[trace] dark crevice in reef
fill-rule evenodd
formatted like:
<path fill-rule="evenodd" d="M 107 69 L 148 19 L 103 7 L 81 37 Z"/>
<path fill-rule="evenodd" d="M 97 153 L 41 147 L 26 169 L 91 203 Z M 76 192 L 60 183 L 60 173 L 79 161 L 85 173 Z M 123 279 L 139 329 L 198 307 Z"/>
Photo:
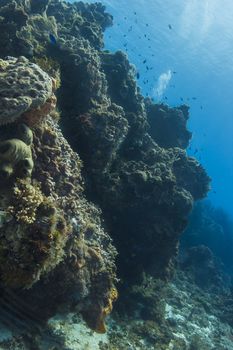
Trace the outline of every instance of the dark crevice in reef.
<path fill-rule="evenodd" d="M 56 94 L 60 117 L 59 123 L 63 134 L 71 147 L 69 159 L 78 154 L 83 162 L 83 174 L 85 178 L 85 196 L 101 208 L 105 226 L 118 252 L 117 263 L 119 276 L 122 280 L 121 302 L 137 303 L 137 295 L 143 296 L 142 290 L 132 291 L 136 282 L 143 282 L 148 275 L 157 280 L 162 294 L 162 284 L 173 275 L 180 235 L 185 230 L 194 201 L 204 198 L 208 192 L 210 180 L 201 164 L 195 159 L 187 155 L 186 151 L 191 135 L 186 126 L 189 116 L 189 108 L 184 105 L 174 108 L 161 104 L 156 104 L 141 95 L 135 79 L 136 73 L 124 53 L 103 51 L 103 30 L 112 24 L 112 18 L 101 4 L 88 5 L 81 2 L 71 4 L 56 0 L 37 0 L 33 1 L 19 0 L 0 0 L 0 58 L 7 56 L 25 56 L 40 67 L 56 80 L 58 88 Z M 86 303 L 92 306 L 85 312 L 88 316 L 92 307 L 97 315 L 95 320 L 86 317 L 93 328 L 103 328 L 103 314 L 106 310 L 106 300 L 114 300 L 115 296 L 109 297 L 108 293 L 112 284 L 109 274 L 113 276 L 115 253 L 114 249 L 103 232 L 99 242 L 97 232 L 100 224 L 99 211 L 83 200 L 81 204 L 89 214 L 84 219 L 90 221 L 85 232 L 87 244 L 83 246 L 81 254 L 73 241 L 66 243 L 73 245 L 71 250 L 74 255 L 80 254 L 78 261 L 82 275 L 82 258 L 91 262 L 102 258 L 97 253 L 98 249 L 107 249 L 103 252 L 103 262 L 106 272 L 97 274 L 96 280 L 92 280 L 93 285 Z M 39 128 L 35 130 L 36 142 L 34 153 L 40 161 L 40 141 L 42 137 L 54 146 L 53 152 L 64 152 L 63 136 L 59 136 L 57 141 L 53 139 L 53 131 L 49 133 L 47 129 L 55 127 L 48 124 L 46 132 Z M 66 284 L 76 279 L 63 262 L 54 268 L 51 279 L 55 281 L 48 302 L 59 285 L 59 275 L 65 276 Z M 36 283 L 31 290 L 31 294 L 39 295 L 40 289 L 47 288 L 44 280 Z M 35 175 L 36 181 L 45 181 L 44 173 L 40 173 L 40 165 L 35 165 L 39 173 Z M 100 298 L 97 305 L 92 304 L 96 292 Z M 98 246 L 97 252 L 90 250 L 89 244 Z M 75 286 L 85 294 L 87 286 Z M 56 306 L 60 299 L 58 294 L 54 299 Z M 48 183 L 42 187 L 46 195 L 46 186 L 52 186 Z M 83 197 L 83 188 L 76 191 Z M 60 175 L 56 173 L 54 181 L 58 181 Z M 76 283 L 83 279 L 78 274 Z M 60 151 L 55 150 L 58 141 Z M 61 298 L 64 302 L 66 293 Z M 94 212 L 92 222 L 90 215 Z M 68 185 L 64 178 L 64 186 Z M 104 302 L 100 297 L 104 294 Z M 73 181 L 78 181 L 74 175 Z M 99 324 L 92 325 L 98 320 Z"/>

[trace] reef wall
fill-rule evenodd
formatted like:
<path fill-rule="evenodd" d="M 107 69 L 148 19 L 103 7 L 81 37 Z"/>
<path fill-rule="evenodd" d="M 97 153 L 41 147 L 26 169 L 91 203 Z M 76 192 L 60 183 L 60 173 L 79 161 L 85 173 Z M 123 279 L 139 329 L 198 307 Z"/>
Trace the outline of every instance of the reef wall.
<path fill-rule="evenodd" d="M 5 220 L 1 230 L 1 252 L 9 256 L 14 248 L 4 242 L 12 225 L 17 225 L 20 235 L 20 252 L 23 263 L 22 275 L 13 267 L 12 284 L 15 275 L 19 276 L 17 286 L 32 286 L 31 292 L 42 289 L 43 276 L 53 272 L 52 296 L 62 276 L 72 290 L 74 285 L 83 301 L 79 304 L 90 325 L 99 331 L 104 330 L 103 318 L 112 309 L 112 300 L 116 298 L 116 292 L 114 288 L 115 268 L 114 264 L 115 250 L 111 244 L 110 235 L 119 254 L 117 259 L 118 275 L 123 282 L 132 283 L 140 280 L 145 272 L 157 278 L 165 279 L 172 275 L 180 235 L 186 227 L 188 216 L 195 200 L 204 198 L 209 188 L 209 178 L 198 160 L 187 156 L 186 150 L 191 134 L 186 128 L 188 117 L 188 107 L 184 105 L 176 108 L 155 104 L 141 95 L 135 80 L 136 72 L 123 52 L 111 53 L 103 50 L 103 30 L 112 24 L 112 18 L 101 4 L 88 5 L 81 2 L 71 4 L 56 0 L 0 0 L 0 56 L 27 57 L 28 61 L 24 59 L 22 65 L 30 65 L 29 61 L 36 63 L 53 78 L 46 90 L 47 105 L 39 116 L 34 111 L 37 105 L 22 106 L 18 114 L 24 114 L 23 123 L 33 132 L 33 141 L 25 143 L 24 157 L 30 160 L 30 183 L 20 180 L 13 181 L 12 195 L 7 199 L 14 202 L 10 206 L 14 221 Z M 52 93 L 56 94 L 60 117 L 59 122 L 63 135 L 57 125 L 56 116 L 43 118 L 55 101 Z M 83 163 L 82 171 L 85 182 L 85 195 L 101 209 L 108 235 L 101 227 L 99 210 L 84 198 L 81 176 L 81 159 Z M 14 258 L 9 257 L 6 267 L 1 267 L 1 278 L 3 285 L 11 282 L 4 277 L 5 269 L 14 265 Z M 25 195 L 33 198 L 32 213 L 27 208 L 28 197 L 24 199 Z M 29 222 L 25 222 L 23 213 L 26 209 L 31 216 Z M 18 200 L 26 206 L 21 209 Z M 25 238 L 32 233 L 31 241 Z"/>
<path fill-rule="evenodd" d="M 45 319 L 54 313 L 62 303 L 77 305 L 90 327 L 100 332 L 105 331 L 104 318 L 111 310 L 113 301 L 118 296 L 114 286 L 115 276 L 115 266 L 114 261 L 116 252 L 107 233 L 101 227 L 99 210 L 85 199 L 83 192 L 83 181 L 81 175 L 82 162 L 77 154 L 72 151 L 57 125 L 54 92 L 56 82 L 37 66 L 22 56 L 18 58 L 11 57 L 5 60 L 0 60 L 0 89 L 1 93 L 0 112 L 0 174 L 1 180 L 0 195 L 0 287 L 4 294 L 14 293 L 19 300 L 28 301 L 28 305 L 32 305 L 41 319 Z"/>

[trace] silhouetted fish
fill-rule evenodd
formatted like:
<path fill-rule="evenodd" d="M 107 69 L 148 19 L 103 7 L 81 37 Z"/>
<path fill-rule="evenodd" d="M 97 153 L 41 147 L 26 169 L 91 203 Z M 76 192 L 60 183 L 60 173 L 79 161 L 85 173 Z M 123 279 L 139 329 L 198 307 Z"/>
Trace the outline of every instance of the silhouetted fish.
<path fill-rule="evenodd" d="M 140 73 L 138 71 L 136 75 L 137 79 L 141 78 L 140 77 Z"/>
<path fill-rule="evenodd" d="M 172 28 L 171 23 L 170 25 L 169 23 L 168 27 L 171 31 Z"/>
<path fill-rule="evenodd" d="M 51 44 L 56 45 L 57 43 L 57 41 L 54 35 L 50 33 L 49 35 L 49 39 L 51 43 Z"/>

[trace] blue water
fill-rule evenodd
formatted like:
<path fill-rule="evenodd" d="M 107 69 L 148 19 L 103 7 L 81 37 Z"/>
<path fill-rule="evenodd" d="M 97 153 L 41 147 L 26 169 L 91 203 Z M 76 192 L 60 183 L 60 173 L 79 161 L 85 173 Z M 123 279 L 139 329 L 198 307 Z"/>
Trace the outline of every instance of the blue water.
<path fill-rule="evenodd" d="M 190 115 L 189 128 L 193 133 L 189 154 L 197 157 L 204 166 L 212 179 L 212 189 L 209 193 L 209 197 L 214 205 L 221 206 L 233 216 L 233 208 L 232 204 L 233 192 L 233 88 L 233 0 L 227 0 L 103 0 L 102 2 L 114 17 L 114 26 L 108 29 L 105 34 L 105 48 L 114 51 L 121 49 L 127 53 L 130 61 L 135 65 L 140 77 L 138 81 L 142 94 L 151 96 L 157 101 L 163 101 L 174 107 L 184 102 L 190 105 Z M 92 3 L 97 1 L 90 0 L 86 2 Z"/>

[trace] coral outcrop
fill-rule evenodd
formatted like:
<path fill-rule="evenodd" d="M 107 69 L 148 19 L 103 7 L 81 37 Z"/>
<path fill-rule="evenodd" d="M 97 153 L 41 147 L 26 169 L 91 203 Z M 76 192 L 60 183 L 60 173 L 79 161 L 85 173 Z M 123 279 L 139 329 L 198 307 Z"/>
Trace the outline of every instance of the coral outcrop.
<path fill-rule="evenodd" d="M 159 146 L 166 148 L 178 147 L 183 149 L 187 148 L 192 135 L 190 131 L 187 130 L 186 126 L 189 116 L 189 107 L 186 105 L 182 105 L 176 108 L 171 108 L 164 104 L 158 104 L 156 105 L 151 102 L 149 98 L 146 101 L 146 106 L 148 119 L 150 126 L 149 133 Z"/>
<path fill-rule="evenodd" d="M 24 57 L 17 58 L 10 58 L 0 61 L 0 92 L 1 96 L 0 105 L 0 125 L 14 122 L 24 113 L 32 109 L 36 109 L 45 103 L 53 95 L 53 82 L 51 78 L 36 65 L 30 62 Z M 11 88 L 13 84 L 14 88 Z"/>
<path fill-rule="evenodd" d="M 0 73 L 7 75 L 9 64 L 3 59 L 7 55 L 19 57 L 23 55 L 28 58 L 9 58 L 11 67 L 21 67 L 20 76 L 28 69 L 30 77 L 37 71 L 36 78 L 30 78 L 25 93 L 15 97 L 8 83 L 10 100 L 13 104 L 8 115 L 2 114 L 3 125 L 10 122 L 26 124 L 33 132 L 33 140 L 31 144 L 20 139 L 33 153 L 31 158 L 35 165 L 28 177 L 13 182 L 10 193 L 4 194 L 1 209 L 6 215 L 0 226 L 2 260 L 7 262 L 8 276 L 19 276 L 15 287 L 32 287 L 19 295 L 32 303 L 46 291 L 46 303 L 36 302 L 42 312 L 51 314 L 61 300 L 72 301 L 82 313 L 90 326 L 100 332 L 105 331 L 104 318 L 110 311 L 117 294 L 114 286 L 115 272 L 114 260 L 116 253 L 109 236 L 102 228 L 99 209 L 84 198 L 81 171 L 81 162 L 86 183 L 85 195 L 101 208 L 106 228 L 113 239 L 119 253 L 118 262 L 119 276 L 123 279 L 121 297 L 127 301 L 128 286 L 143 279 L 144 275 L 163 280 L 172 276 L 180 236 L 186 226 L 194 201 L 203 198 L 208 191 L 210 180 L 201 164 L 188 156 L 185 150 L 192 134 L 186 129 L 189 109 L 185 106 L 173 108 L 163 105 L 156 105 L 141 95 L 135 79 L 135 70 L 124 53 L 103 51 L 103 30 L 112 23 L 112 18 L 101 4 L 88 5 L 81 2 L 71 4 L 58 0 L 42 1 L 0 0 L 0 38 L 2 63 Z M 56 95 L 60 112 L 60 123 L 63 133 L 57 126 L 54 91 L 59 86 Z M 59 78 L 59 84 L 40 69 L 28 61 L 36 62 L 55 78 Z M 10 286 L 12 278 L 6 279 L 3 265 L 2 270 L 3 284 Z M 42 90 L 29 95 L 41 78 Z M 15 224 L 19 229 L 11 235 L 7 234 Z M 25 196 L 30 198 L 31 206 L 26 205 Z"/>
<path fill-rule="evenodd" d="M 224 268 L 229 272 L 232 271 L 233 265 L 233 221 L 229 214 L 225 212 L 222 208 L 217 208 L 212 205 L 210 201 L 204 200 L 196 203 L 192 212 L 189 218 L 189 223 L 181 240 L 181 251 L 184 251 L 194 246 L 198 246 L 203 245 L 209 247 L 214 255 L 224 264 Z"/>
<path fill-rule="evenodd" d="M 99 50 L 103 45 L 103 30 L 112 23 L 112 18 L 104 11 L 104 7 L 99 4 L 86 5 L 81 2 L 71 4 L 55 0 L 44 3 L 39 1 L 41 10 L 31 3 L 32 9 L 21 1 L 10 0 L 15 6 L 6 5 L 0 9 L 0 14 L 3 18 L 2 25 L 12 26 L 12 39 L 17 50 L 17 55 L 23 54 L 35 61 L 40 62 L 45 57 L 54 64 L 54 70 L 59 69 L 61 85 L 57 93 L 58 103 L 61 113 L 61 123 L 64 134 L 74 150 L 78 152 L 84 163 L 84 170 L 87 181 L 87 195 L 102 208 L 106 223 L 115 241 L 121 257 L 119 261 L 120 274 L 128 278 L 133 267 L 139 272 L 135 274 L 138 278 L 144 269 L 148 269 L 159 277 L 170 276 L 180 234 L 184 229 L 194 200 L 203 198 L 208 190 L 209 179 L 201 165 L 195 159 L 187 157 L 185 150 L 192 134 L 185 128 L 189 113 L 187 106 L 172 108 L 156 105 L 141 95 L 135 80 L 135 70 L 129 63 L 126 55 L 121 52 L 112 53 Z M 15 54 L 9 42 L 2 54 Z M 15 14 L 11 23 L 6 14 L 10 11 Z M 0 42 L 5 40 L 6 31 L 2 31 Z M 50 41 L 50 34 L 54 35 L 54 40 Z"/>
<path fill-rule="evenodd" d="M 52 116 L 46 106 L 54 89 L 52 79 L 44 72 L 36 65 L 21 57 L 20 59 L 11 58 L 1 63 L 5 67 L 11 66 L 11 69 L 4 71 L 6 81 L 13 71 L 17 71 L 15 85 L 13 81 L 1 96 L 1 106 L 4 106 L 4 100 L 14 95 L 7 124 L 0 125 L 0 159 L 1 173 L 9 176 L 1 179 L 1 185 L 6 180 L 7 186 L 1 186 L 0 204 L 1 214 L 0 237 L 0 286 L 2 290 L 13 291 L 18 298 L 35 305 L 42 319 L 46 319 L 63 302 L 71 302 L 76 305 L 90 326 L 98 332 L 105 332 L 104 319 L 110 312 L 117 295 L 114 285 L 115 277 L 114 257 L 116 253 L 109 237 L 102 229 L 100 221 L 100 211 L 85 199 L 83 193 L 83 181 L 81 175 L 81 161 L 78 155 L 73 152 L 63 136 Z M 18 107 L 23 99 L 28 100 L 28 91 L 34 88 L 35 80 L 42 87 L 35 97 L 37 102 L 33 103 L 33 99 L 27 107 L 19 110 Z M 22 92 L 17 95 L 21 74 L 24 87 Z M 41 297 L 46 298 L 47 302 L 40 303 Z M 34 117 L 37 113 L 41 118 Z"/>

